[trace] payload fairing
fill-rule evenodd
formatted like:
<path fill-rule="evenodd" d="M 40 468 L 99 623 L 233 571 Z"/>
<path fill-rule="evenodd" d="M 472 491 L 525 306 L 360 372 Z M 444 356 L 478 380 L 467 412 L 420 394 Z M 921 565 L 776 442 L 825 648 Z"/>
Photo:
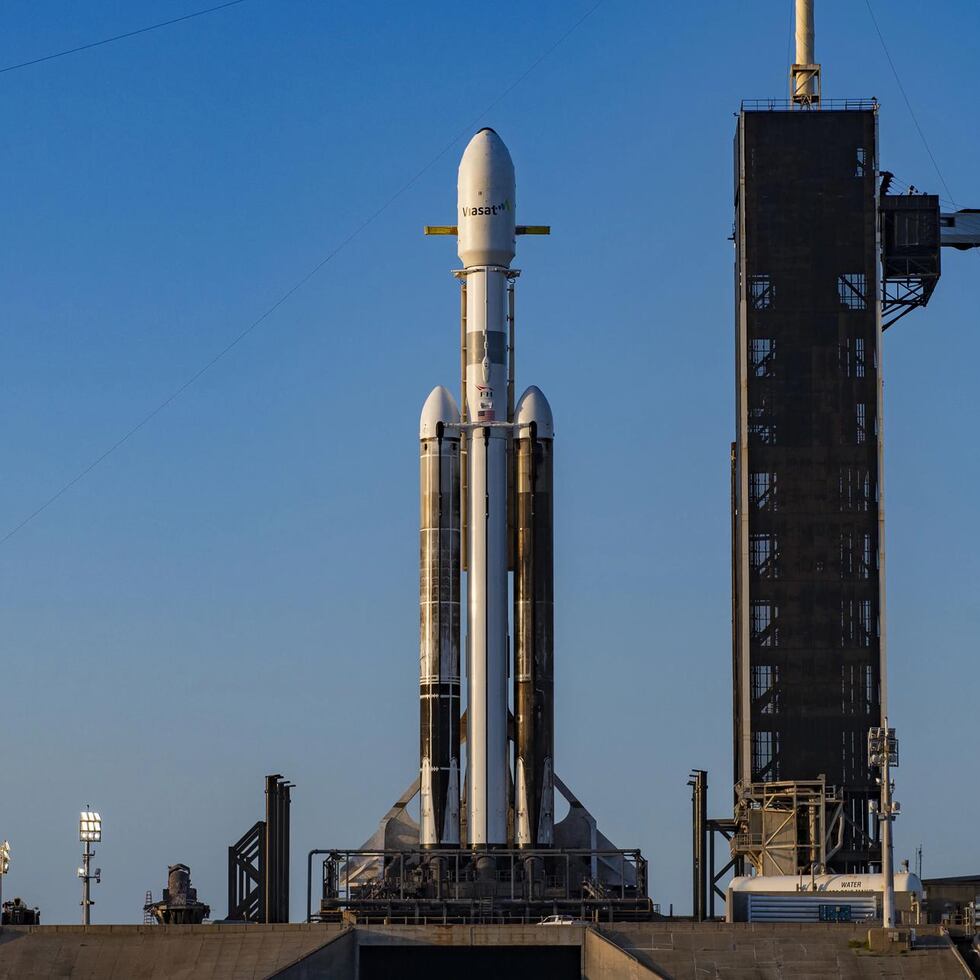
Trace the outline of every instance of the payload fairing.
<path fill-rule="evenodd" d="M 543 393 L 533 386 L 514 404 L 513 284 L 519 272 L 511 268 L 517 233 L 545 230 L 515 225 L 515 170 L 506 146 L 492 129 L 483 129 L 468 143 L 458 170 L 458 226 L 438 230 L 457 234 L 464 294 L 461 339 L 461 402 L 459 407 L 446 387 L 435 387 L 424 405 L 420 426 L 420 702 L 421 843 L 423 847 L 549 847 L 554 841 L 552 413 Z M 461 579 L 466 570 L 467 760 L 463 812 L 460 789 L 461 704 L 460 685 Z M 508 683 L 510 660 L 509 576 L 513 569 L 514 767 L 510 764 Z"/>

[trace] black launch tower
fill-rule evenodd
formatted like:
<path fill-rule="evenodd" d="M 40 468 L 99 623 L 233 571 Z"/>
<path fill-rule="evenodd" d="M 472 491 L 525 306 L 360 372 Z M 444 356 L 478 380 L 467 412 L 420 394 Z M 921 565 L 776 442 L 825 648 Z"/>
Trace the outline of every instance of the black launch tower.
<path fill-rule="evenodd" d="M 876 103 L 854 102 L 804 108 L 791 103 L 742 106 L 735 141 L 737 439 L 733 448 L 734 730 L 738 844 L 761 873 L 792 874 L 820 863 L 829 871 L 860 872 L 881 861 L 876 822 L 868 804 L 879 794 L 867 761 L 867 731 L 880 723 L 885 687 L 881 390 L 881 338 Z"/>

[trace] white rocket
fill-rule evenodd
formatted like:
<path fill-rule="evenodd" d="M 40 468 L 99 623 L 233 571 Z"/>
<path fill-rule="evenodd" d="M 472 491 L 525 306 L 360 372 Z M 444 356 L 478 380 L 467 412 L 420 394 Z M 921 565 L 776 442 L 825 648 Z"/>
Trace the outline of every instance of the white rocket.
<path fill-rule="evenodd" d="M 457 226 L 428 228 L 426 233 L 457 234 L 463 292 L 461 343 L 461 405 L 442 386 L 432 390 L 421 416 L 420 715 L 421 845 L 441 848 L 461 844 L 460 825 L 465 821 L 465 844 L 475 848 L 501 846 L 539 847 L 553 844 L 553 660 L 552 417 L 546 398 L 533 387 L 514 405 L 514 340 L 513 299 L 515 234 L 548 233 L 545 227 L 515 226 L 515 175 L 509 151 L 494 130 L 482 129 L 469 142 L 459 166 Z M 464 814 L 460 814 L 460 570 L 466 569 L 467 757 Z M 515 767 L 511 772 L 508 736 L 510 659 L 509 570 L 514 569 L 514 723 Z"/>

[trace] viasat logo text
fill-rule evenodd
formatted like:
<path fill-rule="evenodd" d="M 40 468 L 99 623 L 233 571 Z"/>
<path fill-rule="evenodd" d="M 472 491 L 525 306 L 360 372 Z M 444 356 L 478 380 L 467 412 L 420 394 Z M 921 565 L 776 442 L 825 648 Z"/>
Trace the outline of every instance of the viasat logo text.
<path fill-rule="evenodd" d="M 486 206 L 470 207 L 463 206 L 461 210 L 464 217 L 485 215 L 483 216 L 495 215 L 511 210 L 511 204 L 509 200 L 506 200 L 499 204 L 490 205 Z"/>

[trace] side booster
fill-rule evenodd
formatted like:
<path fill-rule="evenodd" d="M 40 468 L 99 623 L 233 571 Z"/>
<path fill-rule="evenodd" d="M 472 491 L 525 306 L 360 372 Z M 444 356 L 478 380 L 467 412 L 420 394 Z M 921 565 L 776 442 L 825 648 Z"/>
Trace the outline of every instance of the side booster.
<path fill-rule="evenodd" d="M 515 747 L 515 840 L 518 846 L 549 846 L 553 844 L 554 813 L 553 754 L 554 711 L 553 636 L 554 606 L 553 565 L 553 422 L 550 407 L 542 392 L 534 385 L 525 392 L 516 408 L 514 455 L 514 612 L 515 658 L 514 683 Z"/>
<path fill-rule="evenodd" d="M 519 271 L 510 268 L 517 234 L 547 232 L 547 228 L 515 226 L 515 173 L 507 147 L 492 129 L 483 129 L 468 143 L 458 170 L 458 226 L 427 228 L 427 233 L 456 234 L 463 268 L 455 273 L 463 288 L 461 344 L 461 400 L 459 408 L 446 388 L 436 387 L 426 401 L 421 420 L 420 685 L 421 709 L 420 769 L 422 846 L 443 847 L 461 844 L 460 826 L 465 823 L 465 845 L 474 848 L 501 846 L 540 847 L 553 844 L 554 816 L 552 414 L 544 394 L 532 386 L 514 406 L 514 283 Z M 460 580 L 466 570 L 467 757 L 464 813 L 460 814 Z M 508 676 L 514 677 L 514 770 L 510 766 Z M 514 670 L 510 670 L 509 570 L 513 575 Z"/>
<path fill-rule="evenodd" d="M 460 653 L 460 414 L 454 398 L 445 387 L 434 388 L 423 408 L 420 425 L 420 728 L 421 842 L 426 845 L 454 846 L 459 844 Z"/>

